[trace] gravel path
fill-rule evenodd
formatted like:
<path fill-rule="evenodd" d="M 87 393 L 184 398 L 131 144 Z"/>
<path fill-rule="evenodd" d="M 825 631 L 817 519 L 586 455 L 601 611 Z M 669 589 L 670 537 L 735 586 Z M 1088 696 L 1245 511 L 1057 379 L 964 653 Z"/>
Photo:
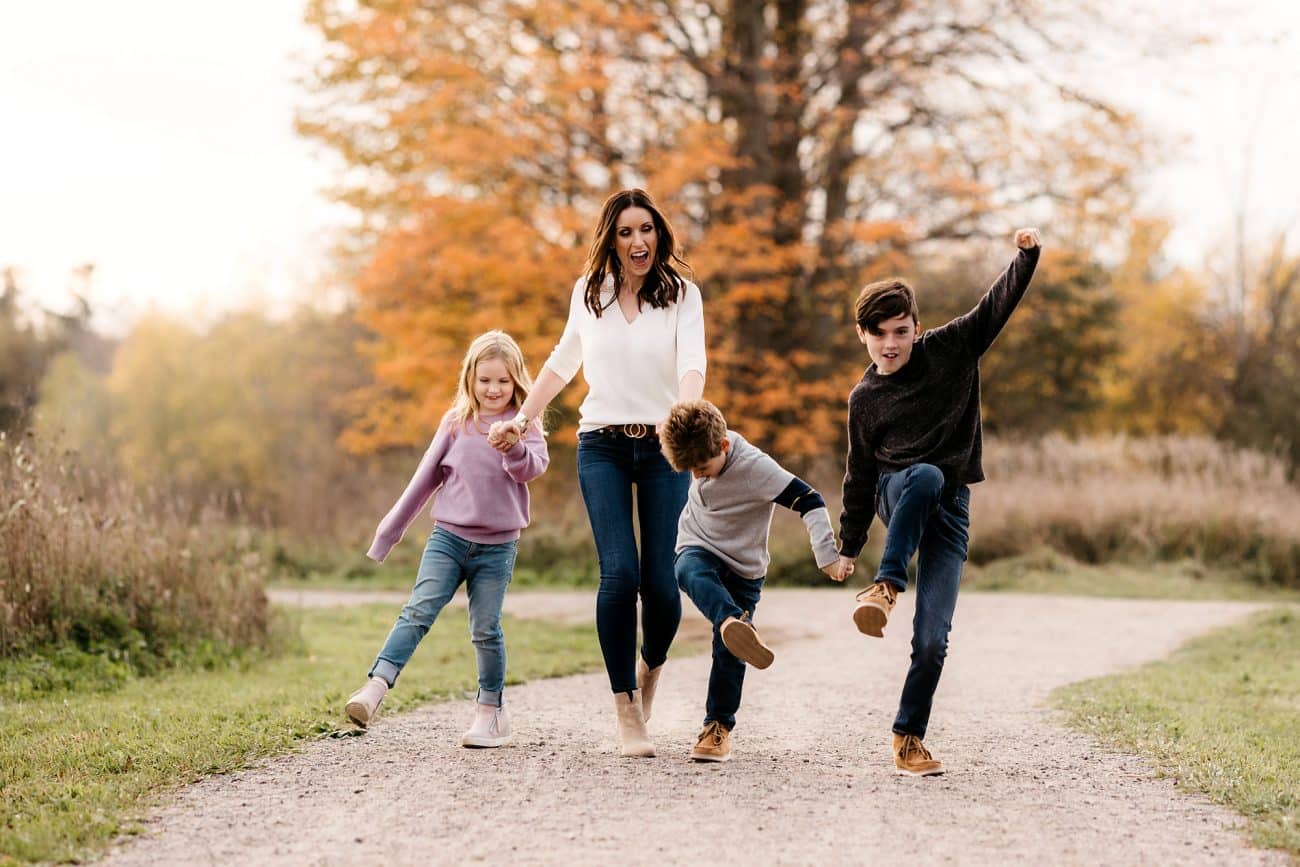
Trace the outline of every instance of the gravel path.
<path fill-rule="evenodd" d="M 701 724 L 708 655 L 670 660 L 650 727 L 660 753 L 653 761 L 619 758 L 612 705 L 603 673 L 544 681 L 507 691 L 517 731 L 511 748 L 466 751 L 457 745 L 471 710 L 465 703 L 440 703 L 378 721 L 364 737 L 320 741 L 298 754 L 188 787 L 156 814 L 147 835 L 116 847 L 106 864 L 453 864 L 487 862 L 534 864 L 862 864 L 1287 864 L 1284 855 L 1249 848 L 1232 813 L 1177 791 L 1138 757 L 1112 754 L 1059 725 L 1043 700 L 1054 687 L 1164 656 L 1189 637 L 1247 615 L 1256 605 L 969 594 L 961 599 L 927 744 L 950 770 L 943 778 L 903 779 L 892 775 L 888 734 L 907 663 L 911 593 L 903 596 L 885 641 L 867 639 L 853 630 L 849 591 L 771 591 L 765 593 L 756 621 L 777 651 L 772 669 L 750 672 L 729 765 L 696 765 L 684 759 Z M 515 593 L 508 597 L 515 614 L 590 617 L 592 594 Z"/>

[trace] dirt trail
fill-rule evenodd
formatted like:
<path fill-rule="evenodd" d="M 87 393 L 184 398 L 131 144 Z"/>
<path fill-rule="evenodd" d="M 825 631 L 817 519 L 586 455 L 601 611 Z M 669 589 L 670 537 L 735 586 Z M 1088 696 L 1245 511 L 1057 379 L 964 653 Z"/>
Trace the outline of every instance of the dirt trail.
<path fill-rule="evenodd" d="M 364 737 L 320 741 L 302 752 L 237 774 L 212 778 L 186 789 L 158 812 L 147 836 L 121 844 L 106 864 L 451 864 L 489 862 L 532 864 L 943 864 L 1287 864 L 1284 855 L 1249 848 L 1232 813 L 1177 791 L 1139 758 L 1110 753 L 1060 726 L 1043 700 L 1054 687 L 1164 656 L 1189 637 L 1247 615 L 1256 605 L 967 594 L 959 603 L 949 656 L 927 743 L 950 770 L 944 777 L 915 780 L 892 776 L 888 732 L 907 665 L 911 595 L 904 595 L 885 640 L 868 640 L 852 628 L 850 592 L 772 591 L 766 592 L 755 622 L 773 636 L 777 662 L 767 672 L 750 671 L 734 740 L 735 760 L 725 765 L 695 765 L 684 759 L 701 724 L 708 656 L 669 660 L 650 727 L 660 754 L 653 761 L 619 758 L 611 703 L 603 673 L 545 681 L 507 690 L 518 734 L 509 749 L 469 751 L 457 746 L 471 708 L 456 701 L 380 720 Z M 591 617 L 591 593 L 514 593 L 507 598 L 513 614 L 571 618 Z"/>

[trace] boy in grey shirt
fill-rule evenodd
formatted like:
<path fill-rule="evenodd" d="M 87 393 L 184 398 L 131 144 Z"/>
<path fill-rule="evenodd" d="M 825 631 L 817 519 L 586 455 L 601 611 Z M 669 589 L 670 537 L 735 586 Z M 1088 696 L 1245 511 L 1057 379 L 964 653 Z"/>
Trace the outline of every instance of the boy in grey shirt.
<path fill-rule="evenodd" d="M 661 449 L 675 470 L 692 472 L 693 478 L 678 527 L 675 570 L 679 585 L 714 626 L 713 660 L 708 689 L 704 726 L 690 757 L 701 762 L 730 760 L 730 735 L 740 701 L 746 662 L 764 670 L 775 658 L 751 623 L 769 562 L 768 537 L 775 504 L 798 511 L 808 530 L 817 565 L 835 581 L 843 581 L 848 573 L 840 558 L 825 504 L 819 493 L 728 427 L 719 409 L 706 400 L 675 403 L 660 430 Z"/>

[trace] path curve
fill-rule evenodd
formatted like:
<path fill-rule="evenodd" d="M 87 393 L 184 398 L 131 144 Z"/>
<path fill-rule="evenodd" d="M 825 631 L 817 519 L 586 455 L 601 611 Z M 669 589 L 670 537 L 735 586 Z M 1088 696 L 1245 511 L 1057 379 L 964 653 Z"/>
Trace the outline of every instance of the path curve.
<path fill-rule="evenodd" d="M 1109 752 L 1064 727 L 1043 701 L 1054 687 L 1165 656 L 1188 638 L 1261 608 L 1247 603 L 1108 600 L 970 593 L 961 598 L 927 743 L 951 770 L 947 776 L 918 780 L 892 776 L 888 733 L 907 662 L 911 594 L 904 595 L 884 641 L 865 639 L 851 625 L 849 591 L 766 591 L 755 622 L 774 638 L 777 661 L 767 672 L 750 671 L 735 737 L 735 761 L 725 765 L 697 765 L 684 760 L 702 718 L 708 656 L 669 660 L 650 727 L 660 753 L 656 760 L 618 758 L 612 706 L 603 673 L 542 681 L 507 691 L 517 730 L 515 744 L 503 750 L 464 750 L 457 745 L 471 710 L 461 702 L 435 704 L 378 721 L 364 737 L 321 741 L 301 752 L 239 773 L 207 779 L 182 791 L 155 815 L 145 836 L 121 843 L 103 863 L 116 866 L 165 864 L 336 865 L 504 863 L 584 865 L 633 864 L 929 864 L 1284 865 L 1284 854 L 1249 848 L 1235 814 L 1177 790 L 1139 758 Z M 590 617 L 591 593 L 513 593 L 507 596 L 516 615 Z"/>

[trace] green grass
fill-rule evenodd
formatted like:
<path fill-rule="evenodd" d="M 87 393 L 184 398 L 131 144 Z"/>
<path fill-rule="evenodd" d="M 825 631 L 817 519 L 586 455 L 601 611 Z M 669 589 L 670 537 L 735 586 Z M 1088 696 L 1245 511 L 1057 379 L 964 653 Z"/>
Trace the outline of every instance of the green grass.
<path fill-rule="evenodd" d="M 310 739 L 351 730 L 341 711 L 347 695 L 358 686 L 397 613 L 391 604 L 348 609 L 278 613 L 291 626 L 281 633 L 293 635 L 276 653 L 208 654 L 200 670 L 178 670 L 143 679 L 118 665 L 71 651 L 2 664 L 3 686 L 0 717 L 0 864 L 33 861 L 73 861 L 90 857 L 118 833 L 132 833 L 157 794 L 207 775 L 234 770 L 258 758 L 288 751 Z M 472 693 L 477 677 L 464 611 L 448 609 L 428 635 L 385 704 L 385 714 L 434 698 Z M 511 658 L 509 683 L 600 668 L 600 658 L 593 626 L 563 627 L 532 620 L 507 620 L 505 627 Z"/>
<path fill-rule="evenodd" d="M 1193 599 L 1203 600 L 1220 599 L 1261 601 L 1300 601 L 1300 592 L 1274 585 L 1269 587 L 1246 579 L 1225 568 L 1208 567 L 1196 561 L 1159 562 L 1139 565 L 1117 562 L 1100 565 L 1081 563 L 1049 548 L 1041 548 L 1032 552 L 979 565 L 968 564 L 963 582 L 965 588 L 976 590 L 1128 598 Z"/>
<path fill-rule="evenodd" d="M 1055 692 L 1054 701 L 1067 712 L 1069 723 L 1117 749 L 1147 757 L 1182 788 L 1206 794 L 1215 802 L 1232 807 L 1247 818 L 1250 835 L 1256 845 L 1280 848 L 1300 857 L 1300 611 L 1280 608 L 1190 642 L 1169 659 L 1124 674 L 1071 685 Z"/>

